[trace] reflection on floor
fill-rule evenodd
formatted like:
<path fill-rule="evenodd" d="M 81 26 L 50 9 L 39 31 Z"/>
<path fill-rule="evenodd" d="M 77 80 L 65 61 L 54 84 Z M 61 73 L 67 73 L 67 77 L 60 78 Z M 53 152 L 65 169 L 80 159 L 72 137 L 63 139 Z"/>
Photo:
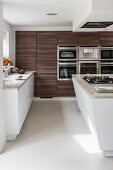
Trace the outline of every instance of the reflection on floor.
<path fill-rule="evenodd" d="M 113 170 L 113 158 L 104 158 L 103 154 L 99 150 L 98 148 L 94 149 L 96 144 L 92 137 L 91 139 L 91 134 L 79 110 L 77 105 L 76 100 L 43 100 L 37 101 L 33 101 L 32 105 L 29 111 L 29 113 L 23 126 L 22 130 L 20 134 L 14 142 L 7 142 L 2 154 L 0 156 L 0 170 Z M 89 141 L 90 145 L 87 143 Z"/>

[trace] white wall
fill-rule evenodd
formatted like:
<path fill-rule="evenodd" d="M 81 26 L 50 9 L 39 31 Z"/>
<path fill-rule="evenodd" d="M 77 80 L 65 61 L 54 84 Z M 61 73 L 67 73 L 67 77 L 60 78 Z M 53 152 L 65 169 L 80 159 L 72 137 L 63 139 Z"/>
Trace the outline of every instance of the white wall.
<path fill-rule="evenodd" d="M 3 75 L 2 66 L 2 58 L 3 44 L 3 35 L 2 31 L 3 29 L 2 25 L 3 27 L 2 13 L 3 13 L 2 10 L 2 5 L 0 2 L 0 152 L 1 150 L 4 145 L 6 140 L 5 127 L 4 121 L 3 106 L 3 84 L 2 73 Z"/>
<path fill-rule="evenodd" d="M 15 54 L 15 53 L 14 50 L 15 52 L 14 47 L 14 38 L 15 40 L 14 35 L 13 27 L 4 21 L 3 22 L 3 30 L 5 30 L 9 32 L 9 54 L 14 62 Z"/>
<path fill-rule="evenodd" d="M 16 31 L 72 31 L 72 26 L 15 26 L 12 28 Z"/>
<path fill-rule="evenodd" d="M 3 52 L 3 30 L 5 30 L 9 32 L 9 44 L 10 42 L 9 49 L 9 53 L 14 59 L 14 32 L 12 26 L 11 26 L 3 20 L 3 7 L 1 1 L 0 4 L 0 152 L 1 150 L 4 145 L 6 140 L 5 125 L 4 117 L 3 106 L 3 69 L 2 65 L 3 66 L 2 62 Z"/>

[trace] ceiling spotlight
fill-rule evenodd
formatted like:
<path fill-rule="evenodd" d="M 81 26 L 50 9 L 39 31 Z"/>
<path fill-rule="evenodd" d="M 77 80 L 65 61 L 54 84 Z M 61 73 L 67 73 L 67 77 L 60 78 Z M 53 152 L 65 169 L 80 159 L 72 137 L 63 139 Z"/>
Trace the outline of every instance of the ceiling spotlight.
<path fill-rule="evenodd" d="M 47 13 L 46 15 L 51 16 L 55 16 L 59 14 L 57 13 Z"/>

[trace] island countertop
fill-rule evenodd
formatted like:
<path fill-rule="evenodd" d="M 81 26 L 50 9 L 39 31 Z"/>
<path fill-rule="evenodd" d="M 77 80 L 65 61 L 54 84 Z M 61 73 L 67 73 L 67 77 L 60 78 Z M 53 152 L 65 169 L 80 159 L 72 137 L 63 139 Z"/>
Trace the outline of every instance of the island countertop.
<path fill-rule="evenodd" d="M 73 81 L 77 81 L 79 84 L 80 85 L 81 85 L 88 94 L 92 96 L 90 97 L 105 97 L 105 98 L 109 97 L 107 98 L 111 97 L 109 98 L 113 97 L 113 92 L 100 92 L 102 93 L 98 92 L 97 93 L 97 88 L 102 87 L 113 88 L 113 84 L 90 84 L 83 79 L 84 76 L 87 76 L 84 74 L 75 74 L 77 75 L 73 74 L 72 77 Z M 93 74 L 91 75 L 89 76 L 104 76 L 104 75 L 98 74 Z M 111 74 L 107 74 L 106 76 L 108 76 L 112 78 L 113 78 L 113 76 Z"/>
<path fill-rule="evenodd" d="M 17 88 L 17 89 L 21 87 L 26 81 L 28 78 L 29 80 L 29 77 L 35 72 L 31 71 L 27 71 L 23 74 L 14 73 L 3 79 L 3 89 L 12 89 Z"/>

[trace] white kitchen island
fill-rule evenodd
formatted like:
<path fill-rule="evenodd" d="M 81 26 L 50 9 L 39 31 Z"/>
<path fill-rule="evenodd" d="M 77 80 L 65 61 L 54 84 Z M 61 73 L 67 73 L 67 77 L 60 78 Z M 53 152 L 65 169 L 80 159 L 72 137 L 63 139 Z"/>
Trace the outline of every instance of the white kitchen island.
<path fill-rule="evenodd" d="M 82 114 L 88 125 L 92 133 L 95 133 L 97 137 L 99 144 L 100 148 L 103 152 L 105 156 L 113 156 L 113 93 L 109 92 L 103 93 L 99 93 L 97 92 L 97 88 L 100 86 L 106 87 L 113 88 L 113 84 L 107 85 L 93 85 L 88 83 L 84 80 L 82 78 L 86 75 L 73 75 L 72 78 L 76 95 L 78 105 Z M 109 75 L 111 77 L 113 77 L 113 76 Z"/>
<path fill-rule="evenodd" d="M 34 73 L 32 72 L 27 72 L 24 74 L 13 74 L 4 79 L 4 108 L 5 118 L 6 130 L 6 134 L 7 140 L 14 140 L 18 134 L 19 134 L 25 119 L 27 115 L 29 109 L 31 105 L 34 94 Z"/>

